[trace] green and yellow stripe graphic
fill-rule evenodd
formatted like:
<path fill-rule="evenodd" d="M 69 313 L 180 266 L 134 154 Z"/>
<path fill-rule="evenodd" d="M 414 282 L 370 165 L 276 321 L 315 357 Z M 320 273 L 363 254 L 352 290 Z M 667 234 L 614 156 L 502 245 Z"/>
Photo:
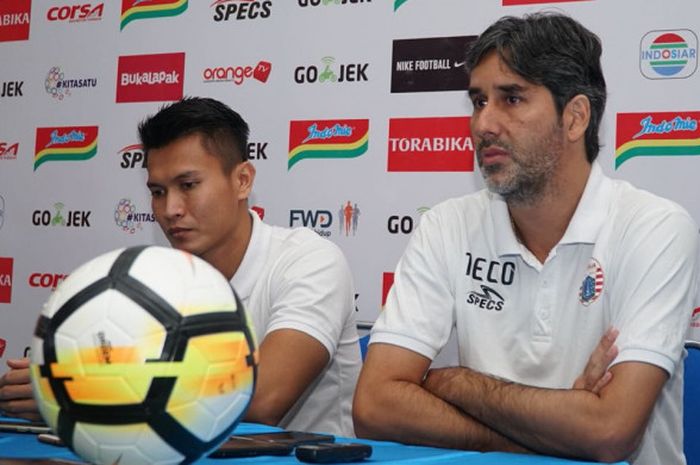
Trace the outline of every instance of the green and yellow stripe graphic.
<path fill-rule="evenodd" d="M 186 11 L 188 4 L 188 0 L 177 0 L 167 4 L 145 5 L 139 5 L 133 6 L 122 12 L 120 26 L 120 30 L 123 30 L 126 25 L 134 20 L 176 16 Z"/>

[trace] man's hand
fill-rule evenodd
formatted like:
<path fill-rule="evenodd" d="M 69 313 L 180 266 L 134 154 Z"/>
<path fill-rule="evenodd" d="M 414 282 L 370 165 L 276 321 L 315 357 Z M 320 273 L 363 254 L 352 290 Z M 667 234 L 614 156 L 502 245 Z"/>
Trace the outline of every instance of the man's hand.
<path fill-rule="evenodd" d="M 38 411 L 37 404 L 33 397 L 30 381 L 29 368 L 30 362 L 28 358 L 21 359 L 11 359 L 6 362 L 11 369 L 0 378 L 0 411 L 7 416 L 22 418 L 35 421 L 41 421 L 42 419 Z"/>
<path fill-rule="evenodd" d="M 618 348 L 614 344 L 619 334 L 617 329 L 610 327 L 601 338 L 598 344 L 590 356 L 587 364 L 583 372 L 575 381 L 572 387 L 574 389 L 581 389 L 589 391 L 597 395 L 612 379 L 612 374 L 608 369 L 613 360 L 618 356 Z"/>

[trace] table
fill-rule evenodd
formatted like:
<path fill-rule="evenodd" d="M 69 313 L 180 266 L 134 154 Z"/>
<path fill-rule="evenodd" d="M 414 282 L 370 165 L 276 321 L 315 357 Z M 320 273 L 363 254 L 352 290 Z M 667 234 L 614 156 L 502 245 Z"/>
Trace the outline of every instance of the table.
<path fill-rule="evenodd" d="M 492 465 L 562 465 L 591 464 L 591 462 L 580 462 L 550 457 L 493 452 L 487 453 L 406 445 L 391 442 L 356 439 L 337 438 L 336 442 L 359 442 L 371 445 L 373 449 L 372 457 L 362 463 L 374 464 L 428 465 L 435 464 Z M 38 442 L 34 434 L 10 433 L 0 432 L 0 455 L 4 458 L 53 458 L 79 461 L 80 459 L 67 448 L 48 445 Z M 293 455 L 286 456 L 265 456 L 245 458 L 217 459 L 203 458 L 196 462 L 198 465 L 261 464 L 300 464 Z M 254 433 L 279 430 L 268 426 L 243 422 L 234 430 L 238 434 Z"/>

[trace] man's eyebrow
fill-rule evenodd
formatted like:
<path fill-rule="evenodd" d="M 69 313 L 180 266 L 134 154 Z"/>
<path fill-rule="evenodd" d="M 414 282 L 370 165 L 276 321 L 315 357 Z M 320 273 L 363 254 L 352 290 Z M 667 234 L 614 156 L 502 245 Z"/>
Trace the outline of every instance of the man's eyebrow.
<path fill-rule="evenodd" d="M 519 84 L 506 84 L 497 86 L 498 90 L 504 93 L 521 93 L 527 90 L 527 87 Z"/>
<path fill-rule="evenodd" d="M 172 180 L 177 181 L 181 181 L 185 179 L 189 178 L 198 174 L 198 171 L 194 170 L 190 170 L 179 174 Z M 150 181 L 147 181 L 146 186 L 150 188 L 151 187 L 162 187 L 162 184 Z"/>
<path fill-rule="evenodd" d="M 469 87 L 468 90 L 468 94 L 470 97 L 475 95 L 482 94 L 482 90 L 478 87 Z"/>

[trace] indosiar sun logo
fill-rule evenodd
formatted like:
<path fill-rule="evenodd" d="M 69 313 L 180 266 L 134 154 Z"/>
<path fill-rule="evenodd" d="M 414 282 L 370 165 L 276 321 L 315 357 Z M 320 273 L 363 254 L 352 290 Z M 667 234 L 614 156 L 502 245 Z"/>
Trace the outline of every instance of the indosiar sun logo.
<path fill-rule="evenodd" d="M 647 79 L 675 79 L 686 78 L 694 74 L 697 68 L 698 39 L 695 33 L 687 29 L 679 30 L 649 31 L 642 39 L 640 45 L 640 71 Z"/>
<path fill-rule="evenodd" d="M 700 116 L 700 111 L 694 112 L 666 112 L 644 113 L 618 113 L 617 118 L 615 164 L 615 170 L 631 158 L 640 157 L 662 157 L 695 156 L 700 155 L 700 129 L 698 123 Z"/>
<path fill-rule="evenodd" d="M 97 152 L 97 146 L 98 126 L 73 126 L 71 127 L 59 127 L 37 128 L 36 133 L 35 153 L 34 162 L 34 172 L 43 164 L 50 161 L 82 161 L 87 160 L 95 156 Z"/>
<path fill-rule="evenodd" d="M 175 16 L 179 15 L 187 10 L 188 0 L 122 0 L 122 5 L 120 23 L 120 30 L 124 29 L 126 25 L 135 20 Z"/>

